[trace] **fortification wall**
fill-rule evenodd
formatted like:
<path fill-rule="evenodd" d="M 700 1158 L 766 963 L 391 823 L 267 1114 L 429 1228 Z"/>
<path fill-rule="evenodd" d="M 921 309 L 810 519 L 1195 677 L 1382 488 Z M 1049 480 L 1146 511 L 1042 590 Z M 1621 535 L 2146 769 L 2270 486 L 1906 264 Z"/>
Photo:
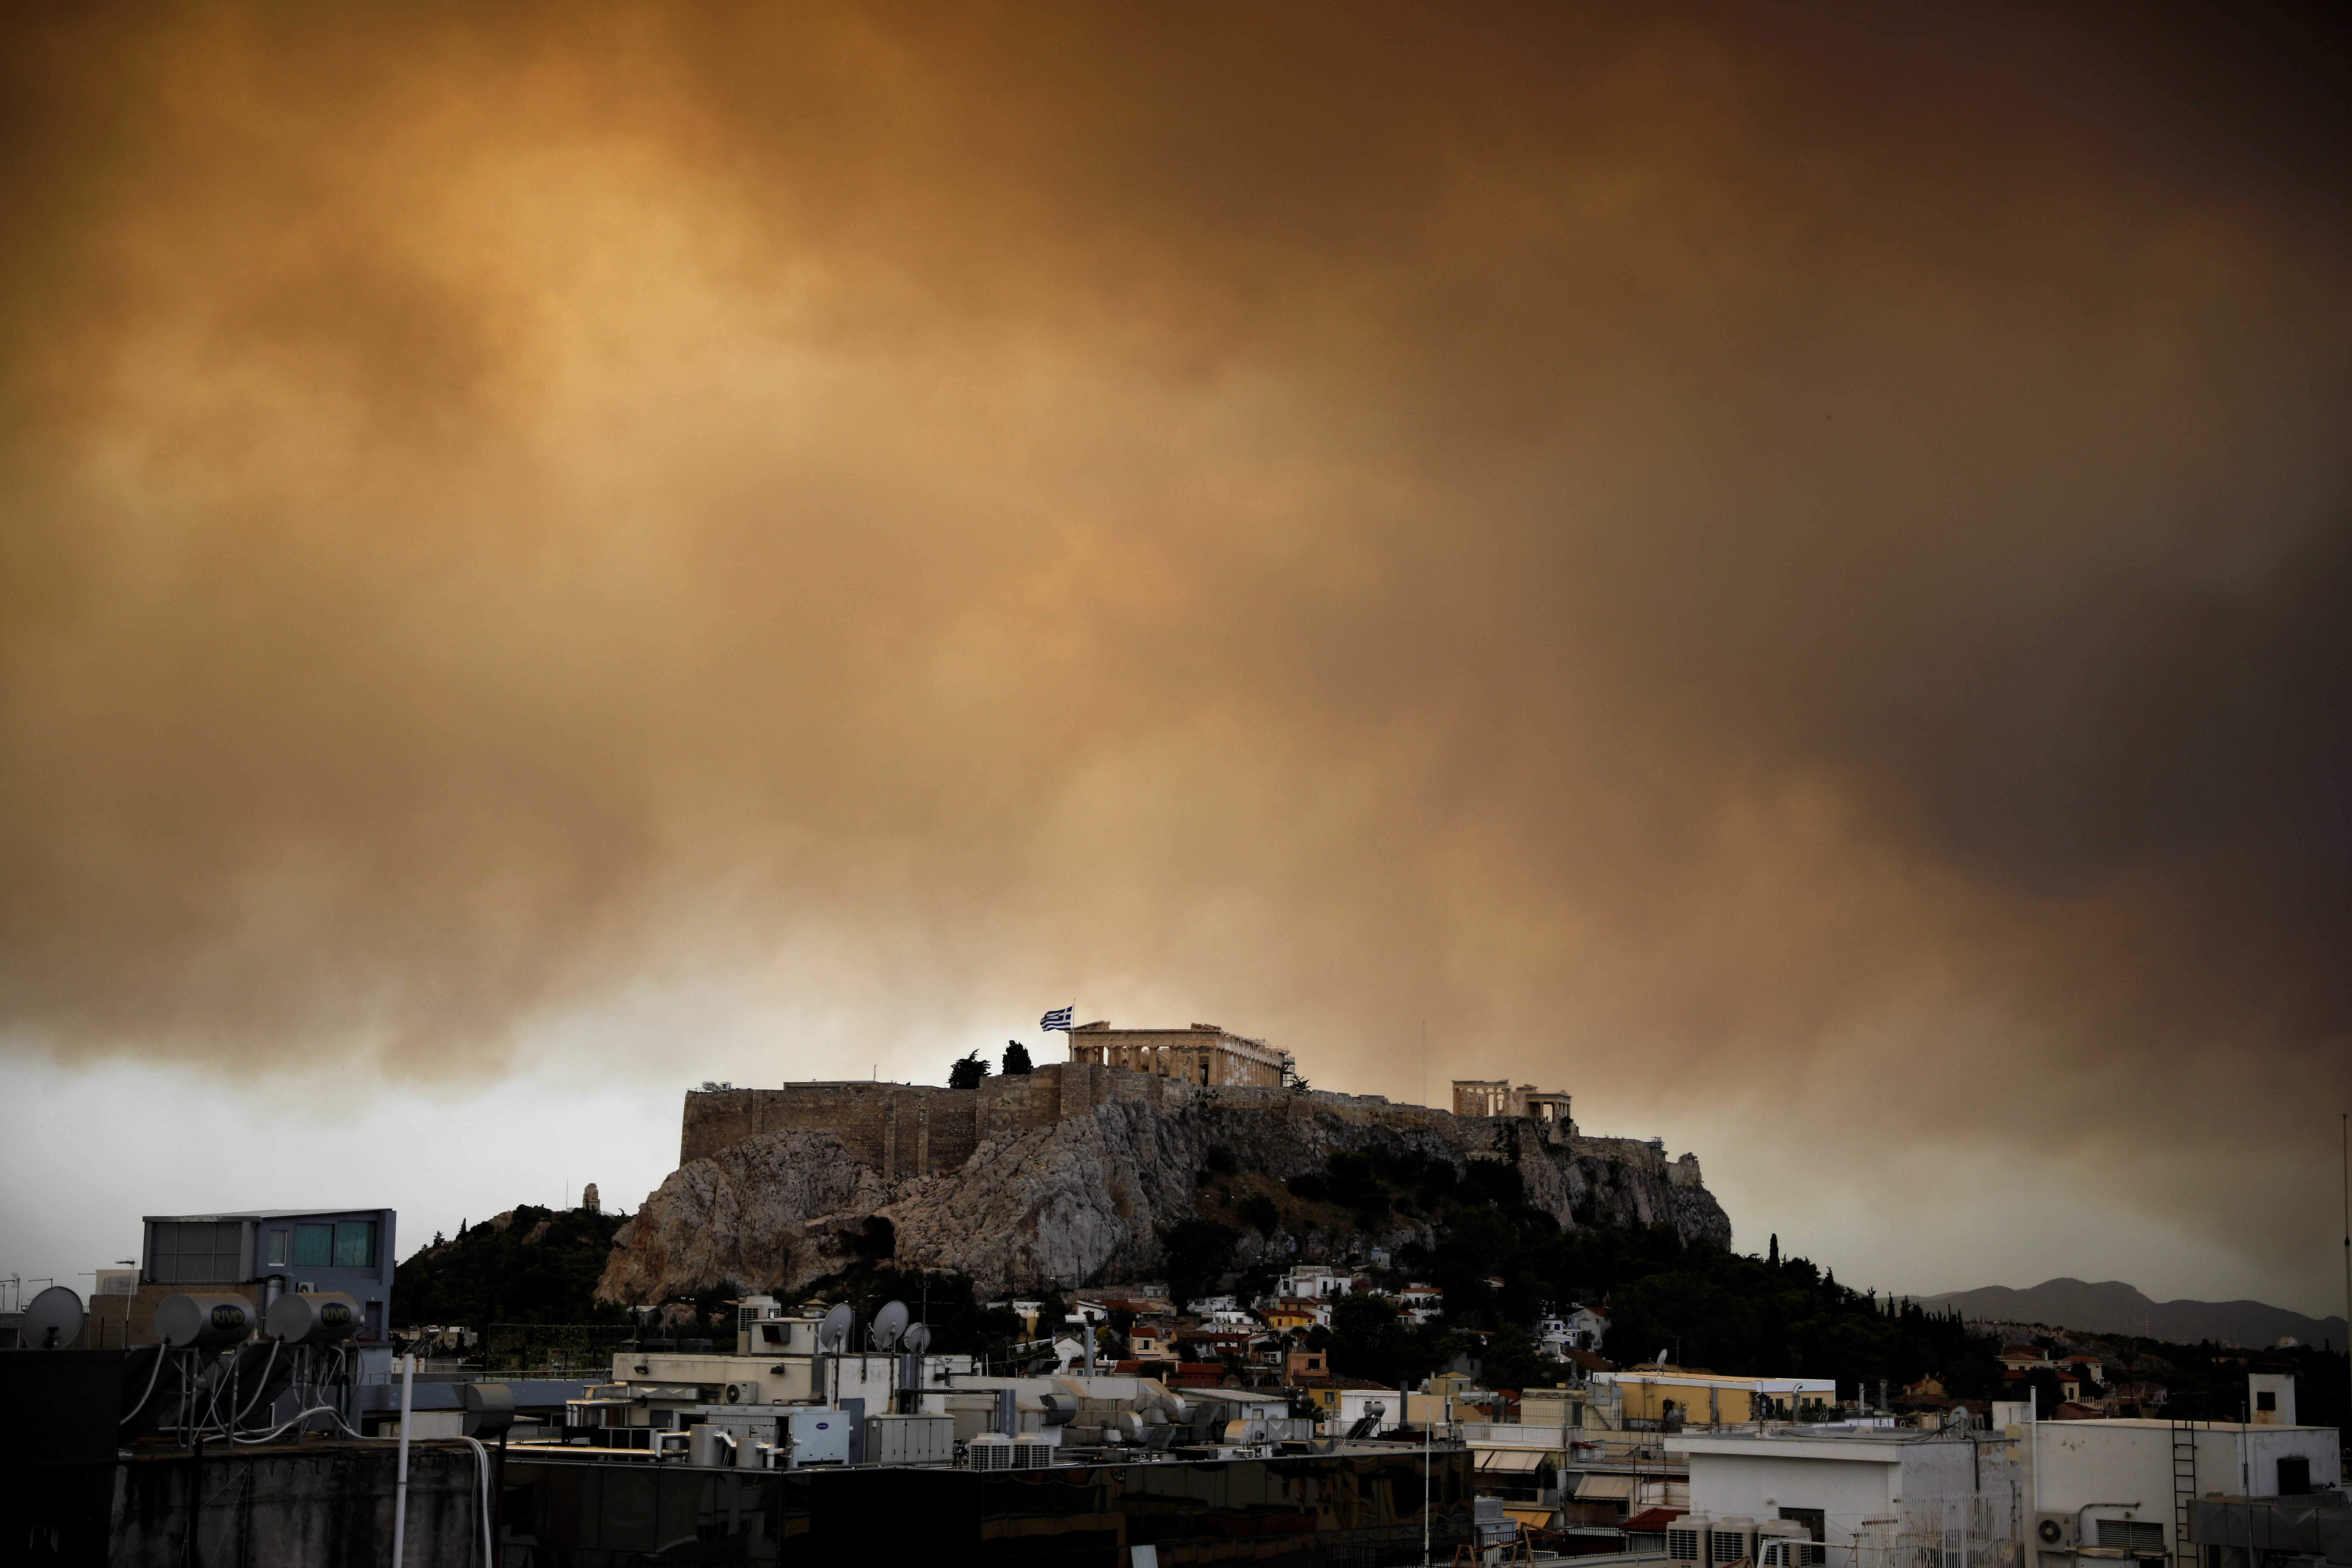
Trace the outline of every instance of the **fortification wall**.
<path fill-rule="evenodd" d="M 1308 1121 L 1320 1114 L 1353 1125 L 1441 1133 L 1458 1140 L 1467 1131 L 1483 1137 L 1484 1123 L 1431 1109 L 1391 1103 L 1383 1098 L 1265 1087 L 1193 1085 L 1176 1079 L 1087 1063 L 1056 1063 L 1026 1075 L 992 1076 L 975 1089 L 859 1080 L 789 1084 L 774 1089 L 737 1088 L 687 1092 L 683 1112 L 679 1165 L 708 1158 L 750 1137 L 778 1131 L 827 1131 L 838 1136 L 854 1157 L 879 1170 L 887 1179 L 955 1171 L 985 1142 L 1048 1127 L 1113 1103 L 1140 1103 L 1166 1112 L 1204 1103 Z"/>
<path fill-rule="evenodd" d="M 792 1084 L 777 1089 L 735 1089 L 687 1092 L 682 1122 L 680 1165 L 711 1157 L 747 1138 L 779 1131 L 830 1131 L 838 1137 L 855 1158 L 881 1171 L 886 1178 L 957 1169 L 985 1139 L 1050 1125 L 1064 1116 L 1059 1074 L 1051 1071 L 990 1079 L 977 1090 L 897 1083 L 851 1081 Z"/>

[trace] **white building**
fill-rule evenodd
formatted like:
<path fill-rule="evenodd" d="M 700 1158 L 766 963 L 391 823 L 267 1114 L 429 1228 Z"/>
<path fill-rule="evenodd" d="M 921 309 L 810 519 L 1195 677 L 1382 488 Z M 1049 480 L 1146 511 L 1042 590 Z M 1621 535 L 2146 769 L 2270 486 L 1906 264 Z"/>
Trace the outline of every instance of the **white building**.
<path fill-rule="evenodd" d="M 1300 1264 L 1280 1277 L 1275 1289 L 1277 1297 L 1308 1300 L 1333 1298 L 1349 1293 L 1354 1284 L 1352 1275 L 1327 1265 Z"/>
<path fill-rule="evenodd" d="M 1576 1305 L 1565 1313 L 1551 1313 L 1539 1320 L 1534 1327 L 1533 1335 L 1546 1354 L 1560 1360 L 1568 1349 L 1597 1351 L 1606 1328 L 1606 1316 L 1583 1305 Z"/>
<path fill-rule="evenodd" d="M 2293 1426 L 2296 1425 L 2296 1407 L 2294 1375 L 2290 1374 L 2253 1373 L 2248 1375 L 2250 1421 L 2257 1426 Z"/>
<path fill-rule="evenodd" d="M 2114 1547 L 2172 1553 L 2177 1518 L 2191 1498 L 2263 1496 L 2335 1486 L 2341 1480 L 2338 1433 L 2333 1428 L 2119 1419 L 2048 1422 L 2018 1428 L 2039 1568 L 2076 1568 L 2077 1550 Z"/>
<path fill-rule="evenodd" d="M 1336 1390 L 1336 1403 L 1323 1422 L 1325 1436 L 1345 1436 L 1359 1420 L 1372 1413 L 1372 1406 L 1379 1406 L 1379 1418 L 1370 1436 L 1377 1436 L 1394 1431 L 1403 1424 L 1404 1399 L 1400 1391 L 1384 1388 L 1352 1388 Z"/>
<path fill-rule="evenodd" d="M 1843 1426 L 1757 1433 L 1687 1433 L 1665 1437 L 1667 1458 L 1688 1459 L 1692 1513 L 1679 1544 L 1697 1552 L 1717 1523 L 1748 1528 L 1768 1521 L 1798 1521 L 1819 1546 L 1825 1568 L 1883 1568 L 1927 1552 L 1951 1568 L 1999 1568 L 2023 1561 L 2037 1568 L 2111 1568 L 2118 1557 L 2173 1555 L 2177 1525 L 2195 1498 L 2258 1496 L 2324 1489 L 2341 1481 L 2335 1429 L 2136 1420 L 2084 1420 L 2011 1425 L 2001 1433 Z"/>
<path fill-rule="evenodd" d="M 1769 1433 L 1687 1433 L 1664 1439 L 1666 1458 L 1688 1460 L 1691 1515 L 1677 1524 L 1689 1542 L 1669 1541 L 1670 1551 L 1695 1542 L 1701 1561 L 1709 1556 L 1706 1532 L 1786 1521 L 1802 1525 L 1828 1568 L 1887 1568 L 1903 1550 L 1923 1542 L 2013 1542 L 2018 1538 L 2018 1465 L 1996 1437 L 1886 1427 L 1812 1427 Z M 2000 1559 L 1970 1552 L 1948 1568 L 1992 1568 Z"/>

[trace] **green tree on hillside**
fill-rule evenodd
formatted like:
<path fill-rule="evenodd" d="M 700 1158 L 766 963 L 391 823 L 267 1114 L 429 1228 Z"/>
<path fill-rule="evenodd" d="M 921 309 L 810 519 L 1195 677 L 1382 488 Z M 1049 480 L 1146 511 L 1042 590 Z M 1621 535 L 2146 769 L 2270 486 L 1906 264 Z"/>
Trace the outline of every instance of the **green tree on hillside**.
<path fill-rule="evenodd" d="M 465 1326 L 486 1331 L 490 1323 L 626 1323 L 625 1309 L 594 1300 L 593 1290 L 610 1258 L 613 1237 L 627 1215 L 521 1205 L 503 1228 L 488 1224 L 464 1228 L 457 1240 L 423 1249 L 396 1267 L 390 1321 L 402 1329 L 425 1325 Z"/>
<path fill-rule="evenodd" d="M 1191 1300 L 1214 1292 L 1219 1277 L 1230 1267 L 1242 1234 L 1226 1226 L 1200 1217 L 1184 1220 L 1160 1231 L 1171 1294 L 1176 1309 L 1182 1311 Z"/>

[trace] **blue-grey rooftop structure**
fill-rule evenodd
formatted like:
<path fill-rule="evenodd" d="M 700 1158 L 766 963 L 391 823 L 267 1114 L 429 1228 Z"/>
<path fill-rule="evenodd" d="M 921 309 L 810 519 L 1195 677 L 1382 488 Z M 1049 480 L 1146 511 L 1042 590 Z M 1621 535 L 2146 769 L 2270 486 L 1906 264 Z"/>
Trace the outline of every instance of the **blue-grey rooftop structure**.
<path fill-rule="evenodd" d="M 338 1209 L 279 1209 L 212 1214 L 145 1216 L 139 1284 L 192 1289 L 258 1284 L 260 1307 L 287 1291 L 344 1291 L 362 1304 L 361 1341 L 384 1341 L 393 1286 L 396 1212 L 391 1208 Z"/>

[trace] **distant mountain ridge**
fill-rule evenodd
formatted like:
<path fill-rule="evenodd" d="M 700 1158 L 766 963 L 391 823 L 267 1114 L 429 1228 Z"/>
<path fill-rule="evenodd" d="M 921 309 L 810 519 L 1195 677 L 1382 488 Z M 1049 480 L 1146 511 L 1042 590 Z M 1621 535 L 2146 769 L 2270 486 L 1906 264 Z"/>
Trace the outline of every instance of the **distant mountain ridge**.
<path fill-rule="evenodd" d="M 2170 1342 L 2195 1343 L 2208 1339 L 2254 1347 L 2269 1345 L 2285 1335 L 2314 1345 L 2325 1341 L 2340 1349 L 2347 1344 L 2347 1320 L 2339 1315 L 2320 1320 L 2251 1300 L 2214 1302 L 2182 1300 L 2158 1303 L 2130 1284 L 2113 1280 L 2093 1284 L 2071 1278 L 2056 1278 L 2027 1289 L 1996 1286 L 1912 1299 L 1924 1308 L 1958 1308 L 1971 1321 L 2035 1322 L 2092 1333 L 2138 1334 Z"/>

